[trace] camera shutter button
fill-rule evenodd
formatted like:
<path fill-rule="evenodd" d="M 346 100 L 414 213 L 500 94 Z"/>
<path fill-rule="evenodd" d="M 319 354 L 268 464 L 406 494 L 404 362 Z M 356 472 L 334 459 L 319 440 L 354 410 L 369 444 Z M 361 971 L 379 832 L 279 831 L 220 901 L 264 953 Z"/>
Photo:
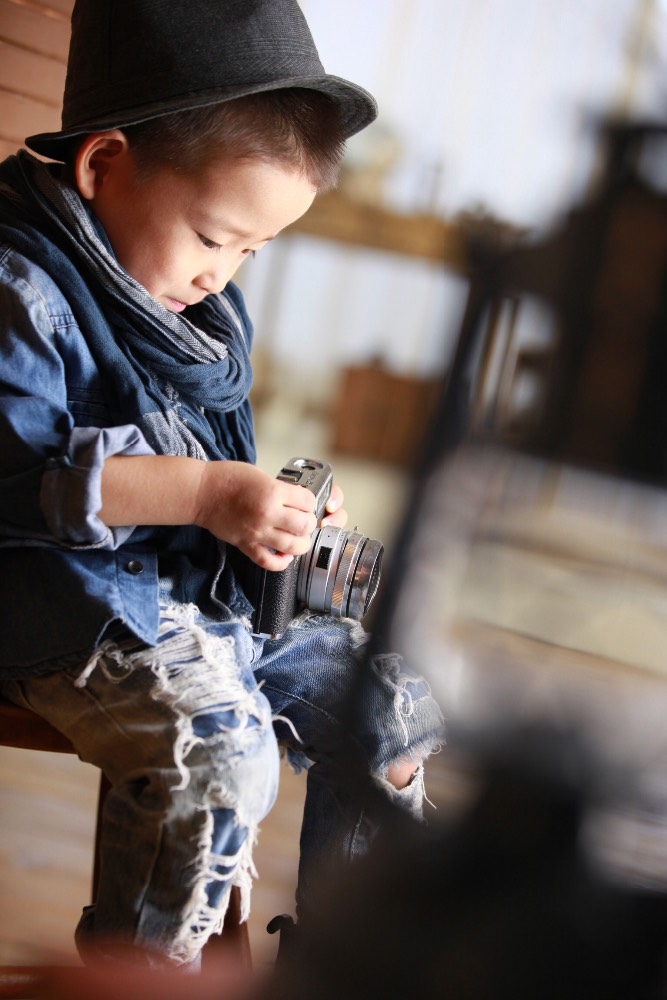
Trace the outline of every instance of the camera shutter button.
<path fill-rule="evenodd" d="M 129 573 L 133 575 L 139 575 L 144 572 L 144 566 L 142 562 L 138 560 L 133 559 L 128 562 L 126 568 Z"/>

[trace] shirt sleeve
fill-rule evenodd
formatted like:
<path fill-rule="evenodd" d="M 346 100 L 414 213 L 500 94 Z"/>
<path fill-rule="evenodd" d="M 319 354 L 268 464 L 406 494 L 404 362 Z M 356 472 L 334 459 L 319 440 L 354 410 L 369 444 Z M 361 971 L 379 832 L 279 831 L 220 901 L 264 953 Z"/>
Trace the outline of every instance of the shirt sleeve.
<path fill-rule="evenodd" d="M 131 535 L 133 527 L 109 529 L 100 519 L 102 470 L 105 460 L 112 455 L 146 455 L 155 454 L 136 425 L 106 426 L 113 423 L 105 406 L 99 374 L 70 308 L 51 280 L 40 269 L 11 253 L 0 256 L 0 545 L 52 545 L 81 548 L 117 548 Z"/>
<path fill-rule="evenodd" d="M 128 425 L 103 429 L 74 427 L 69 436 L 66 454 L 59 457 L 47 459 L 41 480 L 40 503 L 48 529 L 61 544 L 69 546 L 117 547 L 125 542 L 133 531 L 133 527 L 108 528 L 97 516 L 102 507 L 101 484 L 103 466 L 106 459 L 115 455 L 154 455 L 137 426 Z"/>

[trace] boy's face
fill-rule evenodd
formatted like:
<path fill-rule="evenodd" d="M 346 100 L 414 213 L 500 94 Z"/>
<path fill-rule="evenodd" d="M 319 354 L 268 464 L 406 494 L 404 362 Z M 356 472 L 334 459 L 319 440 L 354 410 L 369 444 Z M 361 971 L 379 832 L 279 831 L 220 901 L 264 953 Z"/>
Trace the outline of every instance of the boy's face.
<path fill-rule="evenodd" d="M 94 169 L 94 192 L 88 200 L 105 230 L 120 265 L 157 300 L 173 312 L 179 312 L 208 295 L 222 290 L 245 258 L 262 247 L 309 208 L 317 192 L 303 175 L 280 165 L 256 161 L 227 159 L 213 162 L 193 179 L 164 168 L 142 180 L 138 179 L 131 151 L 126 145 L 99 159 Z"/>

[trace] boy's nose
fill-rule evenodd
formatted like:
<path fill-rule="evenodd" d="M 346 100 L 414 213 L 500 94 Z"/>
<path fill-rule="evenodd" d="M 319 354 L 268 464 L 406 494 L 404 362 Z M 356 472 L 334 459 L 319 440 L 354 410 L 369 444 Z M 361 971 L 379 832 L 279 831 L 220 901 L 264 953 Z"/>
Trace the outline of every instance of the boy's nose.
<path fill-rule="evenodd" d="M 212 263 L 196 277 L 193 283 L 198 288 L 202 288 L 208 296 L 213 292 L 221 292 L 236 270 L 235 262 L 231 261 L 221 253 L 216 255 L 216 260 Z"/>
<path fill-rule="evenodd" d="M 195 286 L 204 290 L 207 294 L 216 293 L 222 291 L 234 273 L 234 269 L 228 266 L 221 266 L 214 269 L 207 270 L 198 276 L 193 282 Z"/>

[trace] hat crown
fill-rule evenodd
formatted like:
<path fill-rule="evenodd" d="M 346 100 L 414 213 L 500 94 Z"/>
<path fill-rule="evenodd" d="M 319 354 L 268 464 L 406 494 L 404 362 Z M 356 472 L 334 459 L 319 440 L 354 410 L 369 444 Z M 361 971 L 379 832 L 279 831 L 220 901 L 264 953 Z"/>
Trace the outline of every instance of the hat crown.
<path fill-rule="evenodd" d="M 111 114 L 144 110 L 155 104 L 181 100 L 185 92 L 194 95 L 227 88 L 264 87 L 278 80 L 311 79 L 325 74 L 309 29 L 296 0 L 132 0 L 77 0 L 72 15 L 72 36 L 63 104 L 62 125 L 65 130 L 89 122 L 92 105 L 97 109 L 96 117 L 103 121 Z"/>

